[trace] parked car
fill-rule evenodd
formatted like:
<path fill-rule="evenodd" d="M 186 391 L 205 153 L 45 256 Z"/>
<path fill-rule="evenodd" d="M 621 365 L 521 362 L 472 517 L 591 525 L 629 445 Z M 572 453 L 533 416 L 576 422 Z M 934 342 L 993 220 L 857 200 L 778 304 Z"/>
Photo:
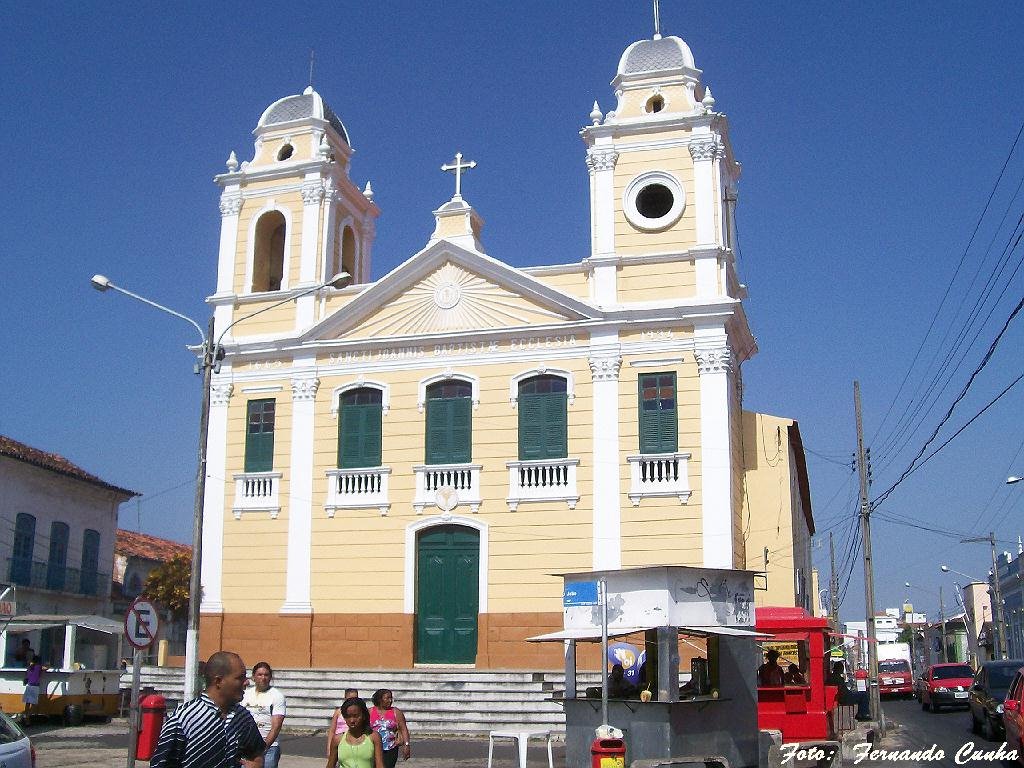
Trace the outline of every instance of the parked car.
<path fill-rule="evenodd" d="M 1008 749 L 1016 750 L 1019 756 L 1024 755 L 1024 740 L 1021 735 L 1024 731 L 1024 703 L 1022 699 L 1024 695 L 1024 669 L 1018 669 L 1015 673 L 1005 700 L 1003 704 L 1003 723 L 1005 734 L 1005 739 Z"/>
<path fill-rule="evenodd" d="M 969 696 L 969 706 L 973 733 L 981 733 L 990 741 L 1001 740 L 1004 734 L 1003 721 L 1004 701 L 1016 673 L 1024 664 L 1024 659 L 987 661 L 983 663 L 976 674 Z"/>
<path fill-rule="evenodd" d="M 923 709 L 937 711 L 943 706 L 952 706 L 965 707 L 969 706 L 969 693 L 974 681 L 974 669 L 967 664 L 961 663 L 943 663 L 930 666 L 916 682 L 916 694 Z"/>
<path fill-rule="evenodd" d="M 35 750 L 32 746 L 29 738 L 9 716 L 0 711 L 0 766 L 7 768 L 34 768 L 36 760 Z"/>
<path fill-rule="evenodd" d="M 913 678 L 909 661 L 902 658 L 892 658 L 890 659 L 880 659 L 878 665 L 880 686 L 879 690 L 881 696 L 913 696 Z"/>

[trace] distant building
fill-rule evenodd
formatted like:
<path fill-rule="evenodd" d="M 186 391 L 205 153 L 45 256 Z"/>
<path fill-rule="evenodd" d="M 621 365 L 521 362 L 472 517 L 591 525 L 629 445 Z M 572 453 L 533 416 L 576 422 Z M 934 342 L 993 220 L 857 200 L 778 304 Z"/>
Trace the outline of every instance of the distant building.
<path fill-rule="evenodd" d="M 17 614 L 85 614 L 108 615 L 111 609 L 111 573 L 119 507 L 121 503 L 139 494 L 106 482 L 59 455 L 37 449 L 5 436 L 0 436 L 0 505 L 9 534 L 0 538 L 0 565 L 3 569 L 3 581 L 16 587 Z M 60 649 L 50 648 L 46 629 L 42 638 L 33 641 L 44 658 L 60 657 Z"/>
<path fill-rule="evenodd" d="M 759 413 L 743 412 L 744 480 L 743 516 L 747 569 L 766 572 L 767 590 L 755 590 L 755 605 L 760 606 L 797 606 L 813 613 L 817 605 L 812 569 L 811 541 L 814 527 L 806 462 L 798 424 L 795 420 Z"/>
<path fill-rule="evenodd" d="M 174 541 L 136 532 L 120 529 L 115 534 L 112 600 L 114 618 L 125 615 L 132 601 L 143 593 L 143 588 L 150 573 L 157 567 L 169 561 L 177 555 L 191 556 L 191 547 Z M 168 640 L 170 644 L 169 653 L 179 655 L 183 653 L 186 627 L 186 620 L 172 621 L 169 612 L 162 617 L 158 638 Z M 157 652 L 155 645 L 150 653 Z"/>

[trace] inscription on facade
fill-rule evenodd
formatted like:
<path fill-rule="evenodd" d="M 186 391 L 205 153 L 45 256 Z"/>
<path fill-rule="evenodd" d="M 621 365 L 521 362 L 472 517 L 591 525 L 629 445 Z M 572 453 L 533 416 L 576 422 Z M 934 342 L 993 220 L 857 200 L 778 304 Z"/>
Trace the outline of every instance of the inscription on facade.
<path fill-rule="evenodd" d="M 331 354 L 328 361 L 332 364 L 357 364 L 446 357 L 468 355 L 492 355 L 508 352 L 534 351 L 542 349 L 571 348 L 584 342 L 572 335 L 524 336 L 500 341 L 473 341 L 397 347 L 387 347 L 370 350 L 347 351 Z"/>

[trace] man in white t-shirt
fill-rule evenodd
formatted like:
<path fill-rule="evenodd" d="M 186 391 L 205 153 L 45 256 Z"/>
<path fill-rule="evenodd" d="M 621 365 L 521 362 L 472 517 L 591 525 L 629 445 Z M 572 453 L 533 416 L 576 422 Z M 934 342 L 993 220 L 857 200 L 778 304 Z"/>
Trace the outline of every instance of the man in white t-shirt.
<path fill-rule="evenodd" d="M 253 685 L 245 689 L 242 704 L 252 715 L 267 747 L 263 757 L 263 768 L 278 768 L 280 753 L 278 738 L 286 713 L 285 697 L 279 690 L 271 686 L 273 674 L 270 664 L 261 661 L 254 666 L 252 672 Z"/>

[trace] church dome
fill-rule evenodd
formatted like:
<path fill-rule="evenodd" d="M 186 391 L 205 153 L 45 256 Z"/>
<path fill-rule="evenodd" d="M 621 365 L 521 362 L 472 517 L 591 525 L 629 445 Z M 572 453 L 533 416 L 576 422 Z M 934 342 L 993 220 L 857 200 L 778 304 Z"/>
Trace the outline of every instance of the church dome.
<path fill-rule="evenodd" d="M 350 145 L 348 134 L 342 122 L 311 86 L 305 89 L 302 94 L 294 95 L 282 98 L 272 104 L 264 111 L 257 125 L 257 130 L 272 127 L 276 125 L 313 118 L 325 121 L 330 124 L 346 143 Z"/>
<path fill-rule="evenodd" d="M 694 57 L 687 44 L 681 38 L 674 36 L 642 40 L 632 43 L 623 53 L 619 63 L 617 74 L 621 76 L 632 76 L 650 73 L 684 69 L 695 69 Z"/>

